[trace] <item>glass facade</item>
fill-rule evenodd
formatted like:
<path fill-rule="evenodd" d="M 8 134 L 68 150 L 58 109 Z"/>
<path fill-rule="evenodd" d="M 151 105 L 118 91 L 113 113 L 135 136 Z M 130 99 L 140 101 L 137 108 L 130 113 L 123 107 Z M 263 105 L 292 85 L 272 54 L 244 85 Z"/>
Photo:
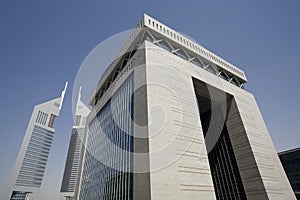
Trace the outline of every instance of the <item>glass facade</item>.
<path fill-rule="evenodd" d="M 16 183 L 17 186 L 26 186 L 39 188 L 41 185 L 50 149 L 53 138 L 54 133 L 44 128 L 35 125 L 24 157 L 19 174 L 18 175 Z"/>
<path fill-rule="evenodd" d="M 292 188 L 298 200 L 300 200 L 300 148 L 298 148 L 296 149 L 290 150 L 285 152 L 279 153 L 279 157 L 286 173 L 289 180 Z"/>
<path fill-rule="evenodd" d="M 241 178 L 239 172 L 238 168 L 231 143 L 226 125 L 225 123 L 222 132 L 217 142 L 212 150 L 208 154 L 209 162 L 213 180 L 216 196 L 218 200 L 225 199 L 229 199 L 231 200 L 236 199 L 242 200 L 246 199 L 246 197 Z M 211 111 L 208 111 L 200 115 L 202 124 L 203 131 L 205 137 L 209 127 L 214 127 L 214 123 L 216 123 L 220 120 L 212 121 L 210 119 L 211 115 Z"/>
<path fill-rule="evenodd" d="M 247 199 L 242 181 L 237 164 L 229 134 L 226 123 L 228 113 L 234 100 L 232 96 L 222 91 L 212 87 L 201 81 L 194 79 L 194 85 L 200 116 L 203 133 L 208 154 L 208 158 L 216 197 L 219 200 L 242 200 Z M 212 97 L 209 95 L 211 94 L 215 95 Z M 212 149 L 209 148 L 213 145 Z"/>
<path fill-rule="evenodd" d="M 79 129 L 73 128 L 68 151 L 68 153 L 65 168 L 63 178 L 61 189 L 60 191 L 63 192 L 74 192 L 76 184 L 78 171 L 79 167 L 80 155 L 82 148 L 82 141 L 84 128 L 77 128 Z"/>
<path fill-rule="evenodd" d="M 102 199 L 108 200 L 113 199 L 133 199 L 133 177 L 132 173 L 133 159 L 132 155 L 133 149 L 133 125 L 132 121 L 133 113 L 133 75 L 131 75 L 122 85 L 96 116 L 88 125 L 89 128 L 84 163 L 79 199 L 97 200 Z"/>

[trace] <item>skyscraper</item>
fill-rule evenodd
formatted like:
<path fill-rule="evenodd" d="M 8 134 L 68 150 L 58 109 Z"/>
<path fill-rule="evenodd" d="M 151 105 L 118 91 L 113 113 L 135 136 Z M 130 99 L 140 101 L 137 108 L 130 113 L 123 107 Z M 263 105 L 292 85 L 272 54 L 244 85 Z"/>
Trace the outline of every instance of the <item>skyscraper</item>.
<path fill-rule="evenodd" d="M 64 89 L 62 92 L 60 97 L 35 106 L 30 119 L 15 165 L 13 170 L 11 179 L 9 184 L 9 188 L 8 195 L 7 199 L 16 200 L 23 200 L 36 199 L 41 186 L 47 162 L 55 130 L 53 126 L 55 118 L 59 115 L 62 105 L 64 97 L 67 87 L 67 82 Z"/>
<path fill-rule="evenodd" d="M 81 100 L 81 87 L 78 96 L 78 98 L 75 111 L 76 122 L 72 129 L 72 131 L 67 157 L 65 165 L 65 168 L 60 192 L 63 193 L 67 200 L 68 199 L 74 199 L 75 186 L 76 186 L 77 179 L 79 167 L 79 163 L 83 146 L 83 139 L 85 126 L 87 117 L 90 112 L 90 110 Z"/>
<path fill-rule="evenodd" d="M 118 55 L 106 70 L 95 89 L 90 102 L 93 107 L 87 122 L 85 149 L 81 176 L 77 198 L 81 200 L 106 199 L 153 199 L 273 199 L 296 199 L 282 167 L 263 119 L 253 95 L 244 88 L 247 78 L 242 70 L 211 52 L 189 38 L 145 14 L 129 37 Z"/>

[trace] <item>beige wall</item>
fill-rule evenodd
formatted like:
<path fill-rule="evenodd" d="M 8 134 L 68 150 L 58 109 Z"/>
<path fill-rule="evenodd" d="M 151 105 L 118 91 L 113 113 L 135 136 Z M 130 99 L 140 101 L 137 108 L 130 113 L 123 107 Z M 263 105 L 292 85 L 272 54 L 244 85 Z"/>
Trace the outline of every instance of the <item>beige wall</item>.
<path fill-rule="evenodd" d="M 215 199 L 214 191 L 200 120 L 197 102 L 193 87 L 192 76 L 234 96 L 235 100 L 227 122 L 228 129 L 230 135 L 246 194 L 249 199 L 295 199 L 294 195 L 281 165 L 273 144 L 253 95 L 182 59 L 146 41 L 146 67 L 148 122 L 150 170 L 151 199 L 203 199 Z"/>

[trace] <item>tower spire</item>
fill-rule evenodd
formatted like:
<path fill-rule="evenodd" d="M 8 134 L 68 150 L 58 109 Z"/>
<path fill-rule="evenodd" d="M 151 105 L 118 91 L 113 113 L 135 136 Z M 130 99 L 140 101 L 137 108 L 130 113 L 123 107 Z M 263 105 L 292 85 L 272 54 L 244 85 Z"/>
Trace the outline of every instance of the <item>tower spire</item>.
<path fill-rule="evenodd" d="M 59 108 L 59 110 L 61 110 L 63 101 L 64 99 L 65 94 L 68 84 L 68 80 L 65 84 L 64 90 L 62 91 L 61 96 L 61 100 Z"/>
<path fill-rule="evenodd" d="M 77 105 L 75 106 L 78 106 L 80 101 L 81 101 L 81 93 L 82 87 L 80 86 L 78 94 Z"/>

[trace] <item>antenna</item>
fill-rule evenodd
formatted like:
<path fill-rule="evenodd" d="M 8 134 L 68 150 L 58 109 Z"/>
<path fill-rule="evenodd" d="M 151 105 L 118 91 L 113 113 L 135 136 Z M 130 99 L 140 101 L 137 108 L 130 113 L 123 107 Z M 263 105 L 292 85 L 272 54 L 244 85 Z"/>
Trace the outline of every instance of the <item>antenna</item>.
<path fill-rule="evenodd" d="M 82 87 L 80 85 L 78 96 L 78 100 L 82 99 L 81 98 L 81 93 Z"/>
<path fill-rule="evenodd" d="M 64 99 L 65 93 L 67 88 L 68 82 L 66 82 L 65 85 L 64 89 L 61 94 L 61 100 L 59 108 L 59 110 L 61 110 L 63 101 Z"/>
<path fill-rule="evenodd" d="M 76 108 L 76 110 L 78 106 L 80 101 L 81 101 L 81 93 L 82 87 L 80 86 L 78 94 L 78 96 Z"/>

